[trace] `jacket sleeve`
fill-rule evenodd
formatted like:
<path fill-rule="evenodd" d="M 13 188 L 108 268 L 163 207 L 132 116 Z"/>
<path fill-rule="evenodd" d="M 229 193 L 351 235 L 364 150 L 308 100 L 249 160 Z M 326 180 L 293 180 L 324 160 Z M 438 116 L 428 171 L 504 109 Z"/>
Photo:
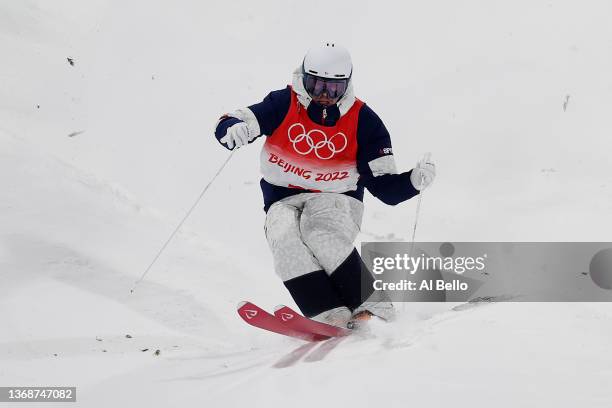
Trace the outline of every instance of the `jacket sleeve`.
<path fill-rule="evenodd" d="M 228 148 L 226 144 L 220 142 L 220 139 L 226 135 L 228 129 L 235 124 L 243 122 L 247 124 L 249 135 L 249 144 L 262 135 L 270 135 L 283 121 L 289 109 L 291 97 L 291 89 L 288 87 L 283 89 L 271 92 L 264 98 L 262 102 L 240 109 L 222 116 L 217 123 L 215 129 L 215 137 L 223 146 Z"/>
<path fill-rule="evenodd" d="M 413 197 L 419 193 L 414 187 L 410 179 L 411 171 L 398 174 L 392 150 L 390 135 L 382 121 L 373 110 L 364 104 L 359 113 L 357 136 L 358 144 L 357 165 L 360 176 L 359 184 L 367 188 L 370 193 L 385 203 L 391 205 L 396 205 Z"/>

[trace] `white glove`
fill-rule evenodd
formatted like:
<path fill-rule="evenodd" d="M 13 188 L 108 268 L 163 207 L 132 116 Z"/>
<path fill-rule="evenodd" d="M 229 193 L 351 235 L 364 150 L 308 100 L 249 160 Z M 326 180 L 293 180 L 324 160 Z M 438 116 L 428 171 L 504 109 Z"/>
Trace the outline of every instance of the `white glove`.
<path fill-rule="evenodd" d="M 235 147 L 237 149 L 247 144 L 251 139 L 249 136 L 249 132 L 247 124 L 243 122 L 240 122 L 233 125 L 228 128 L 225 136 L 220 139 L 220 142 L 226 144 L 232 151 Z"/>
<path fill-rule="evenodd" d="M 410 179 L 413 185 L 417 190 L 421 191 L 428 187 L 433 181 L 436 175 L 436 170 L 435 165 L 431 159 L 431 153 L 427 153 L 424 158 L 419 161 L 416 166 L 412 171 Z"/>

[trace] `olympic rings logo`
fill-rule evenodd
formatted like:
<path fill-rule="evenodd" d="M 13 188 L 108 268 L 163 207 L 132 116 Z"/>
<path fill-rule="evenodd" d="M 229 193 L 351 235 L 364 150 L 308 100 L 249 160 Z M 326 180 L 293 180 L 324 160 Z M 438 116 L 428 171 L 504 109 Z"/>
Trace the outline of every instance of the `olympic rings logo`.
<path fill-rule="evenodd" d="M 321 130 L 317 129 L 313 129 L 308 132 L 305 131 L 305 127 L 300 123 L 295 123 L 288 128 L 288 139 L 293 145 L 294 150 L 301 155 L 309 155 L 313 150 L 315 154 L 319 159 L 326 160 L 330 159 L 335 155 L 343 151 L 347 146 L 348 140 L 345 134 L 341 132 L 337 133 L 330 138 Z M 301 133 L 291 132 L 297 126 Z"/>

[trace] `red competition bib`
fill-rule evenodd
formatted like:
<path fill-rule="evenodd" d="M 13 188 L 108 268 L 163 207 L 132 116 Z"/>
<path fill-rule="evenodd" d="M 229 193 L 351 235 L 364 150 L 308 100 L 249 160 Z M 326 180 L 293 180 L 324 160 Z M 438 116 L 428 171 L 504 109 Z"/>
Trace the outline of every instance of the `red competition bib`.
<path fill-rule="evenodd" d="M 358 118 L 363 102 L 357 99 L 349 111 L 338 120 L 335 126 L 322 126 L 312 121 L 308 116 L 307 110 L 300 104 L 294 91 L 292 89 L 290 108 L 282 123 L 266 140 L 261 153 L 261 171 L 265 180 L 274 185 L 320 192 L 343 192 L 356 190 L 359 176 L 356 165 L 357 153 L 357 134 Z"/>

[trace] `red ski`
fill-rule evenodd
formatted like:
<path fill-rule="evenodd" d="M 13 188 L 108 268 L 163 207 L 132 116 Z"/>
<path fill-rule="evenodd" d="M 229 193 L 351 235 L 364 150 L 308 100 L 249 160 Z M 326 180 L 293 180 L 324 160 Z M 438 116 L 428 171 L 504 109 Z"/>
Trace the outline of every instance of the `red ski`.
<path fill-rule="evenodd" d="M 284 326 L 299 332 L 306 332 L 329 337 L 340 337 L 349 335 L 352 331 L 349 329 L 330 325 L 312 320 L 303 316 L 284 305 L 278 305 L 275 310 L 275 315 L 277 320 L 281 321 Z"/>
<path fill-rule="evenodd" d="M 283 335 L 309 341 L 319 341 L 328 339 L 330 336 L 321 334 L 317 332 L 313 332 L 309 330 L 300 330 L 297 328 L 286 324 L 281 320 L 250 302 L 241 302 L 238 306 L 237 311 L 241 318 L 247 323 L 255 327 L 256 327 Z"/>

